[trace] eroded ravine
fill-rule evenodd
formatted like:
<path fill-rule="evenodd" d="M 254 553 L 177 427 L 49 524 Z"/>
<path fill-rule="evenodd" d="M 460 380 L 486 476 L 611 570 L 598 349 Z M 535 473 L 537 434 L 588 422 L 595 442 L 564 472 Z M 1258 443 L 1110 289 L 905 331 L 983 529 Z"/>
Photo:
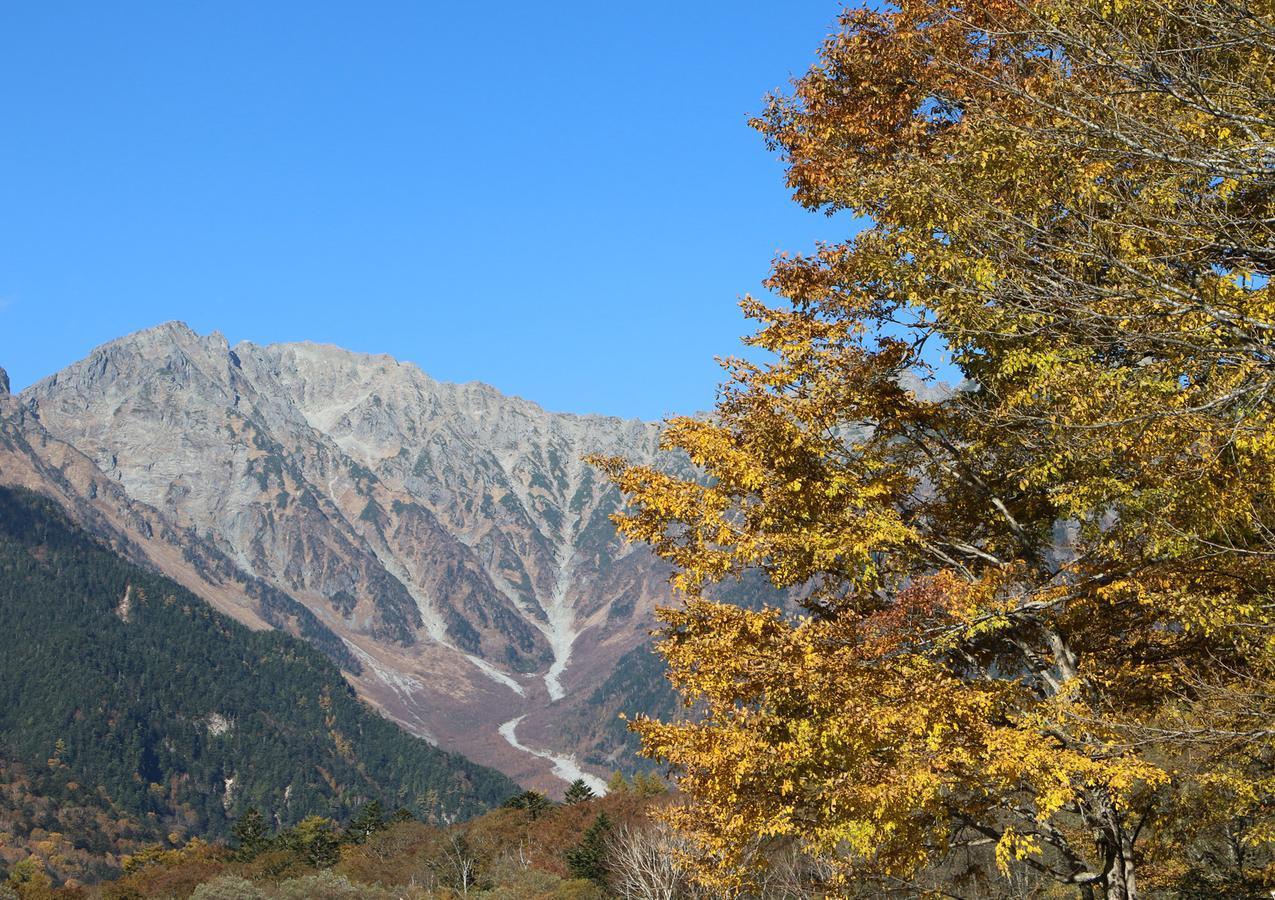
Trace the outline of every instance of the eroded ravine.
<path fill-rule="evenodd" d="M 601 779 L 584 770 L 574 756 L 554 753 L 550 751 L 535 749 L 522 744 L 518 739 L 516 733 L 517 726 L 526 716 L 525 714 L 504 722 L 499 728 L 499 733 L 514 749 L 546 760 L 551 763 L 553 774 L 569 784 L 577 780 L 583 780 L 599 797 L 606 794 L 606 785 Z"/>

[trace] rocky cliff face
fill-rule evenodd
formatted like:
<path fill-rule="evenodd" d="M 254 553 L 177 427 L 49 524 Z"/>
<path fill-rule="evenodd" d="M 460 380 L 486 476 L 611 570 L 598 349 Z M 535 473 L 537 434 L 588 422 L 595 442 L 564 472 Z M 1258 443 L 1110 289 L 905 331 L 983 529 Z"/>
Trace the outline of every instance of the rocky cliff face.
<path fill-rule="evenodd" d="M 245 622 L 289 628 L 310 637 L 340 660 L 365 697 L 410 729 L 545 789 L 578 772 L 573 756 L 598 758 L 598 747 L 564 737 L 554 722 L 580 718 L 580 704 L 611 676 L 617 661 L 646 640 L 652 606 L 667 597 L 666 569 L 644 549 L 621 544 L 608 519 L 621 497 L 580 459 L 594 452 L 657 460 L 657 426 L 605 417 L 556 414 L 483 385 L 438 383 L 412 364 L 310 344 L 228 346 L 222 335 L 200 336 L 177 322 L 104 344 L 86 359 L 3 402 L 11 458 L 0 470 L 0 480 L 37 480 L 59 472 L 67 505 L 82 505 L 81 517 L 103 517 L 145 558 Z"/>

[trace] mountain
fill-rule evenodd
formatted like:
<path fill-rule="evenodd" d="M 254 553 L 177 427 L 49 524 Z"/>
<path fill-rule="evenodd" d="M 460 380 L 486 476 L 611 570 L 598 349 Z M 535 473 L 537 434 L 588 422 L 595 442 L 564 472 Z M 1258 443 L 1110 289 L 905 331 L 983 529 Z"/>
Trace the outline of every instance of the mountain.
<path fill-rule="evenodd" d="M 409 730 L 540 789 L 559 791 L 562 778 L 605 776 L 628 744 L 614 717 L 617 710 L 667 706 L 671 697 L 645 651 L 654 606 L 668 598 L 667 568 L 644 548 L 622 544 L 609 520 L 622 498 L 581 459 L 588 453 L 618 454 L 685 472 L 686 463 L 658 453 L 659 426 L 641 421 L 553 413 L 482 384 L 441 384 L 410 363 L 313 344 L 229 345 L 219 333 L 201 337 L 180 323 L 169 323 L 105 344 L 77 363 L 12 397 L 0 398 L 0 483 L 25 485 L 52 495 L 72 517 L 134 561 L 161 571 L 251 628 L 277 627 L 309 640 L 341 666 L 359 694 Z"/>
<path fill-rule="evenodd" d="M 336 666 L 308 644 L 276 631 L 254 631 L 215 611 L 194 594 L 164 576 L 127 561 L 71 522 L 52 500 L 21 489 L 0 488 L 0 761 L 0 848 L 0 863 L 16 861 L 8 851 L 36 850 L 61 876 L 96 877 L 108 871 L 113 855 L 146 841 L 179 841 L 190 835 L 227 837 L 232 819 L 253 805 L 284 826 L 316 813 L 344 820 L 372 799 L 391 809 L 403 806 L 427 821 L 454 821 L 489 809 L 518 790 L 508 778 L 407 734 L 361 702 Z"/>

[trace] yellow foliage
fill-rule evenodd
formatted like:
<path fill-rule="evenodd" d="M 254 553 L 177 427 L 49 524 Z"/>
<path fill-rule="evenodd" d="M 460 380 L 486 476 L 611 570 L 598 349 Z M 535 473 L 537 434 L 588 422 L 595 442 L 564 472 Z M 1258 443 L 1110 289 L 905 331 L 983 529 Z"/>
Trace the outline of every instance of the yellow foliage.
<path fill-rule="evenodd" d="M 747 885 L 768 839 L 795 840 L 839 880 L 872 875 L 906 878 L 957 848 L 991 845 L 994 865 L 1133 897 L 1140 863 L 1143 886 L 1173 886 L 1218 834 L 1267 850 L 1273 834 L 1271 780 L 1271 676 L 1275 669 L 1275 361 L 1275 187 L 1271 2 L 1237 6 L 1197 0 L 901 0 L 895 9 L 846 11 L 815 66 L 754 123 L 789 163 L 789 183 L 804 206 L 871 216 L 872 226 L 849 241 L 777 260 L 769 284 L 788 304 L 743 300 L 768 364 L 732 359 L 714 416 L 670 420 L 663 445 L 686 453 L 705 477 L 690 480 L 616 459 L 594 460 L 632 500 L 618 526 L 672 562 L 685 603 L 662 611 L 662 648 L 673 682 L 700 715 L 683 722 L 635 721 L 648 754 L 674 763 L 687 801 L 670 815 L 699 850 L 701 880 L 727 891 Z M 706 599 L 705 586 L 758 569 L 799 605 L 750 611 Z M 944 347 L 967 380 L 960 390 L 934 394 L 915 382 L 933 345 Z"/>

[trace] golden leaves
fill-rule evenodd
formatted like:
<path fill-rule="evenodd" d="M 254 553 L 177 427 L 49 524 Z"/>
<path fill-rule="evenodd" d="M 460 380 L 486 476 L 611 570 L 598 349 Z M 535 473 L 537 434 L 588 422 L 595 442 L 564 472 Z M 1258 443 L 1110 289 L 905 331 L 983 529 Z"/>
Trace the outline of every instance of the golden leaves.
<path fill-rule="evenodd" d="M 1133 831 L 1146 835 L 1156 877 L 1183 877 L 1188 844 L 1235 827 L 1262 844 L 1272 815 L 1242 784 L 1262 783 L 1271 739 L 1260 726 L 1275 662 L 1275 432 L 1275 297 L 1269 284 L 1272 208 L 1270 4 L 1248 11 L 1190 0 L 902 2 L 888 11 L 848 10 L 811 71 L 753 123 L 784 156 L 799 203 L 871 217 L 872 225 L 851 240 L 776 260 L 768 286 L 788 302 L 742 301 L 767 364 L 733 360 L 713 417 L 670 421 L 664 446 L 685 452 L 703 476 L 692 480 L 614 460 L 598 461 L 632 501 L 618 527 L 674 563 L 688 602 L 661 614 L 670 677 L 702 717 L 679 723 L 637 722 L 648 753 L 677 765 L 689 804 L 675 815 L 704 851 L 704 878 L 721 886 L 742 884 L 764 836 L 794 839 L 841 874 L 909 873 L 975 834 L 995 842 L 989 861 L 1004 870 L 1031 860 L 1066 877 L 1114 878 L 1113 851 Z M 706 585 L 758 568 L 794 603 L 747 611 L 703 599 Z M 908 380 L 925 367 L 927 342 L 945 345 L 968 380 L 965 389 L 936 397 Z"/>

